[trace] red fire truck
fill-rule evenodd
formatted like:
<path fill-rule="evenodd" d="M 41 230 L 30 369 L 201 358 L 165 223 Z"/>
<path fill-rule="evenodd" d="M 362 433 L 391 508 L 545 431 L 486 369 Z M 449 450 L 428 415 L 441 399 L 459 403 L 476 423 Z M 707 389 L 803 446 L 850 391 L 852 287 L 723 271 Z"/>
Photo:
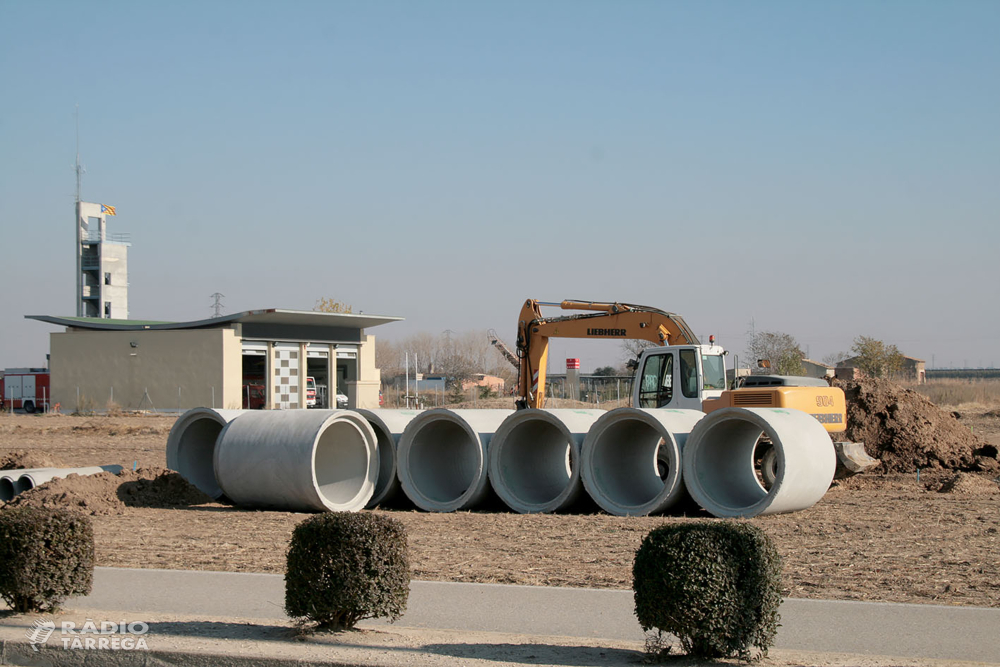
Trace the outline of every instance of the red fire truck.
<path fill-rule="evenodd" d="M 0 402 L 6 410 L 22 409 L 27 413 L 31 413 L 48 410 L 51 396 L 49 370 L 44 368 L 9 368 L 4 370 L 2 383 L 0 383 Z"/>

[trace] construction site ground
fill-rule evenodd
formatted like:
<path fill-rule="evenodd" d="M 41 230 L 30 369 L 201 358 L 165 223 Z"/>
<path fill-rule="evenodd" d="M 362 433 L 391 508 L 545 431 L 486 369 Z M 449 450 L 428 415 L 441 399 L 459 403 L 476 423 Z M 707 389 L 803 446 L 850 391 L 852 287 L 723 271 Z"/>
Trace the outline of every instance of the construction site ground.
<path fill-rule="evenodd" d="M 807 511 L 752 519 L 774 539 L 783 557 L 786 597 L 1000 607 L 1000 491 L 995 472 L 957 472 L 933 468 L 920 471 L 870 474 L 835 483 L 823 499 Z M 497 508 L 440 515 L 415 511 L 404 506 L 381 510 L 404 522 L 409 533 L 413 579 L 436 581 L 477 582 L 630 589 L 633 554 L 646 532 L 665 522 L 690 521 L 707 516 L 691 505 L 668 516 L 620 518 L 597 512 L 550 515 L 520 515 Z M 140 487 L 137 492 L 105 504 L 96 495 L 83 510 L 94 515 L 98 566 L 282 573 L 291 531 L 307 514 L 241 509 L 217 503 L 151 508 Z M 166 437 L 177 415 L 74 416 L 0 414 L 0 456 L 16 450 L 22 466 L 120 464 L 127 467 L 164 467 Z M 962 409 L 959 423 L 991 445 L 1000 445 L 1000 412 L 983 408 Z"/>

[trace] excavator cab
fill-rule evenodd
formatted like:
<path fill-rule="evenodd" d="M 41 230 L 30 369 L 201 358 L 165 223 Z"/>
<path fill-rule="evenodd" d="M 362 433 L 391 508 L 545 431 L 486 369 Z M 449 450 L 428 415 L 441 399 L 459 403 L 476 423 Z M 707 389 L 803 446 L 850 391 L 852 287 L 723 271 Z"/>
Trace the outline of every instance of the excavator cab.
<path fill-rule="evenodd" d="M 672 346 L 646 348 L 638 361 L 639 372 L 636 377 L 633 395 L 633 406 L 644 408 L 701 409 L 703 399 L 719 397 L 726 388 L 726 380 L 723 347 L 712 345 L 678 345 Z"/>

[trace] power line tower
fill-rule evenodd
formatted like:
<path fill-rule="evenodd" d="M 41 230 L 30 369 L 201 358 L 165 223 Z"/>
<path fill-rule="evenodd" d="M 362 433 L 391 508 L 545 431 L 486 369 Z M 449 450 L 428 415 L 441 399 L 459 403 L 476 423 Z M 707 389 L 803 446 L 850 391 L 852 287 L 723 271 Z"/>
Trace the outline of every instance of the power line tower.
<path fill-rule="evenodd" d="M 221 317 L 222 313 L 223 305 L 221 300 L 226 295 L 216 292 L 209 296 L 215 300 L 212 306 L 214 310 L 213 318 Z"/>

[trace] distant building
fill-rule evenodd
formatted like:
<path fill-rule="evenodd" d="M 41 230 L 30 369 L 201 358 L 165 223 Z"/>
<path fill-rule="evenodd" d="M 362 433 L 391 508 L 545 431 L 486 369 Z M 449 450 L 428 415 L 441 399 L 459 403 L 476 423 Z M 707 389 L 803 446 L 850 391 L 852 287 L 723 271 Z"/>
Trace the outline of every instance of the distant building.
<path fill-rule="evenodd" d="M 129 318 L 128 301 L 128 236 L 123 234 L 107 234 L 106 217 L 115 215 L 114 207 L 99 204 L 77 201 L 76 208 L 77 271 L 76 276 L 76 317 L 99 318 L 125 320 Z"/>
<path fill-rule="evenodd" d="M 823 363 L 808 359 L 803 358 L 801 362 L 803 370 L 803 375 L 808 377 L 821 378 L 833 377 L 835 372 L 834 367 Z"/>
<path fill-rule="evenodd" d="M 925 361 L 911 357 L 903 355 L 903 364 L 901 369 L 894 377 L 898 379 L 910 381 L 920 384 L 926 383 Z M 837 379 L 858 379 L 865 376 L 863 371 L 857 367 L 858 356 L 840 361 L 836 366 L 835 375 Z"/>

